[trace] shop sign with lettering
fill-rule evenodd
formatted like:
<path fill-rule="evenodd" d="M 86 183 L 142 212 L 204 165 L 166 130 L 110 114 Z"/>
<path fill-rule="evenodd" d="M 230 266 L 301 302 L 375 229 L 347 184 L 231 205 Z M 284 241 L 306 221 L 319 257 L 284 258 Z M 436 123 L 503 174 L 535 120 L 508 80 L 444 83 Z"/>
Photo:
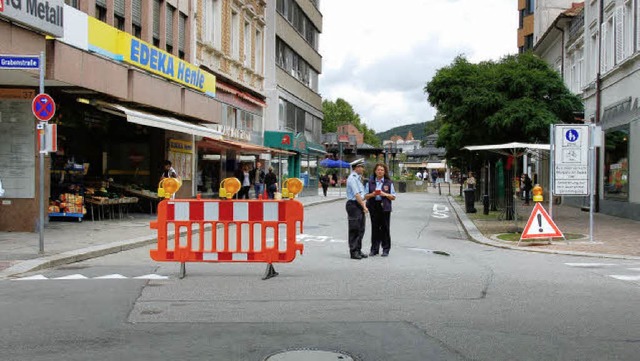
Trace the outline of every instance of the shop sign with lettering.
<path fill-rule="evenodd" d="M 193 146 L 192 142 L 188 141 L 172 139 L 169 139 L 169 151 L 174 152 L 193 154 Z"/>
<path fill-rule="evenodd" d="M 132 65 L 204 93 L 215 98 L 216 77 L 212 74 L 202 70 L 198 67 L 183 60 L 154 46 L 89 16 L 88 27 L 89 50 L 100 54 Z"/>
<path fill-rule="evenodd" d="M 44 1 L 32 0 L 0 0 L 0 16 L 40 31 L 46 34 L 56 37 L 64 37 L 64 0 L 48 0 Z"/>

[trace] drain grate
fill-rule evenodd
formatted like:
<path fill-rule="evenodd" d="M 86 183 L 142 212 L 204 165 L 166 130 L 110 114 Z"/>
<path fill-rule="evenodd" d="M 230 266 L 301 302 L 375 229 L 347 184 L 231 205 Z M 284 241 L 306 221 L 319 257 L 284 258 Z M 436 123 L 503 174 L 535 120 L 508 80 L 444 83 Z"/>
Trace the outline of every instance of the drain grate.
<path fill-rule="evenodd" d="M 307 361 L 355 361 L 354 358 L 345 353 L 336 351 L 329 351 L 313 349 L 297 349 L 293 350 L 288 350 L 282 351 L 268 357 L 263 361 L 298 361 L 302 360 Z"/>

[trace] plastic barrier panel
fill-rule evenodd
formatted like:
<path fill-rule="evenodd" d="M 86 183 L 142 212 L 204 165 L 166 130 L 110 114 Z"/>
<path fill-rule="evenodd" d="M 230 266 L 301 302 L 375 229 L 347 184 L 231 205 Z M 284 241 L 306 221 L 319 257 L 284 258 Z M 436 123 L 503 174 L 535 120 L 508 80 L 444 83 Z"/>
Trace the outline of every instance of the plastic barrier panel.
<path fill-rule="evenodd" d="M 158 218 L 149 225 L 158 232 L 157 249 L 150 251 L 151 258 L 156 261 L 170 261 L 182 263 L 181 277 L 184 277 L 184 262 L 262 262 L 268 264 L 266 279 L 277 275 L 271 264 L 279 262 L 290 262 L 294 260 L 298 251 L 302 254 L 305 246 L 296 242 L 297 231 L 303 233 L 304 208 L 301 202 L 294 199 L 286 200 L 242 200 L 192 199 L 166 199 L 159 203 L 157 211 Z M 170 231 L 174 234 L 173 241 L 169 241 Z"/>

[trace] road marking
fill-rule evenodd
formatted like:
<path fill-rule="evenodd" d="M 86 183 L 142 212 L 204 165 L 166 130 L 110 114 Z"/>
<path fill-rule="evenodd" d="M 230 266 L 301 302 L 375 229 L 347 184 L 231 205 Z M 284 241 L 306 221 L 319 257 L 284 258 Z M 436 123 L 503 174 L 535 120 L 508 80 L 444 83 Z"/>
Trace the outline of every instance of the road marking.
<path fill-rule="evenodd" d="M 42 280 L 82 280 L 93 279 L 97 280 L 114 279 L 130 279 L 129 277 L 124 276 L 120 274 L 112 274 L 101 276 L 94 277 L 90 278 L 85 276 L 81 274 L 75 274 L 59 277 L 52 278 L 48 278 L 40 274 L 37 275 L 19 278 L 13 279 L 10 280 L 17 281 Z M 169 279 L 169 277 L 155 274 L 149 274 L 141 276 L 133 277 L 131 279 L 141 279 L 154 280 Z"/>
<path fill-rule="evenodd" d="M 617 264 L 599 263 L 566 263 L 564 264 L 572 267 L 589 268 L 596 268 L 610 266 L 614 266 Z"/>
<path fill-rule="evenodd" d="M 74 274 L 70 275 L 61 277 L 54 278 L 52 279 L 61 280 L 72 280 L 83 279 L 87 279 L 87 277 L 80 274 Z"/>
<path fill-rule="evenodd" d="M 109 275 L 95 277 L 92 279 L 126 279 L 129 278 L 120 274 L 111 274 Z"/>
<path fill-rule="evenodd" d="M 48 278 L 42 275 L 35 275 L 33 276 L 25 277 L 17 279 L 13 279 L 16 280 L 47 280 Z"/>
<path fill-rule="evenodd" d="M 297 241 L 308 242 L 316 242 L 321 243 L 325 242 L 334 243 L 345 243 L 348 241 L 339 239 L 334 239 L 328 236 L 319 236 L 307 234 L 300 234 L 296 236 Z"/>
<path fill-rule="evenodd" d="M 437 218 L 442 219 L 448 218 L 449 216 L 448 211 L 449 213 L 449 209 L 448 207 L 444 205 L 434 204 L 433 207 L 433 217 Z"/>
<path fill-rule="evenodd" d="M 640 275 L 631 276 L 623 275 L 610 275 L 609 277 L 625 281 L 640 281 Z"/>
<path fill-rule="evenodd" d="M 407 248 L 410 250 L 417 251 L 425 253 L 431 253 L 436 254 L 449 256 L 450 254 L 446 252 L 442 251 L 425 249 L 419 248 Z"/>

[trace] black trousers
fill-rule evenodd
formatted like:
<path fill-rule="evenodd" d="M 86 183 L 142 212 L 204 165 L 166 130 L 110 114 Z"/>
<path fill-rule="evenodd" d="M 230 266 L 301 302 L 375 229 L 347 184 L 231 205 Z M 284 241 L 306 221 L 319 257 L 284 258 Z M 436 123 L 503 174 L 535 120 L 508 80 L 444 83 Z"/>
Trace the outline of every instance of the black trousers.
<path fill-rule="evenodd" d="M 327 196 L 328 184 L 323 184 L 322 186 L 323 194 L 326 197 Z"/>
<path fill-rule="evenodd" d="M 385 212 L 382 206 L 382 202 L 374 201 L 370 203 L 371 207 L 369 210 L 371 221 L 371 228 L 372 232 L 371 239 L 371 253 L 378 254 L 381 246 L 384 253 L 388 253 L 391 245 L 390 232 L 390 218 L 391 212 Z"/>
<path fill-rule="evenodd" d="M 349 200 L 346 204 L 346 209 L 348 217 L 349 249 L 351 254 L 360 253 L 362 246 L 362 241 L 365 231 L 365 222 L 364 211 L 356 201 Z"/>
<path fill-rule="evenodd" d="M 250 186 L 242 186 L 238 192 L 237 195 L 237 199 L 249 199 L 249 194 Z"/>

